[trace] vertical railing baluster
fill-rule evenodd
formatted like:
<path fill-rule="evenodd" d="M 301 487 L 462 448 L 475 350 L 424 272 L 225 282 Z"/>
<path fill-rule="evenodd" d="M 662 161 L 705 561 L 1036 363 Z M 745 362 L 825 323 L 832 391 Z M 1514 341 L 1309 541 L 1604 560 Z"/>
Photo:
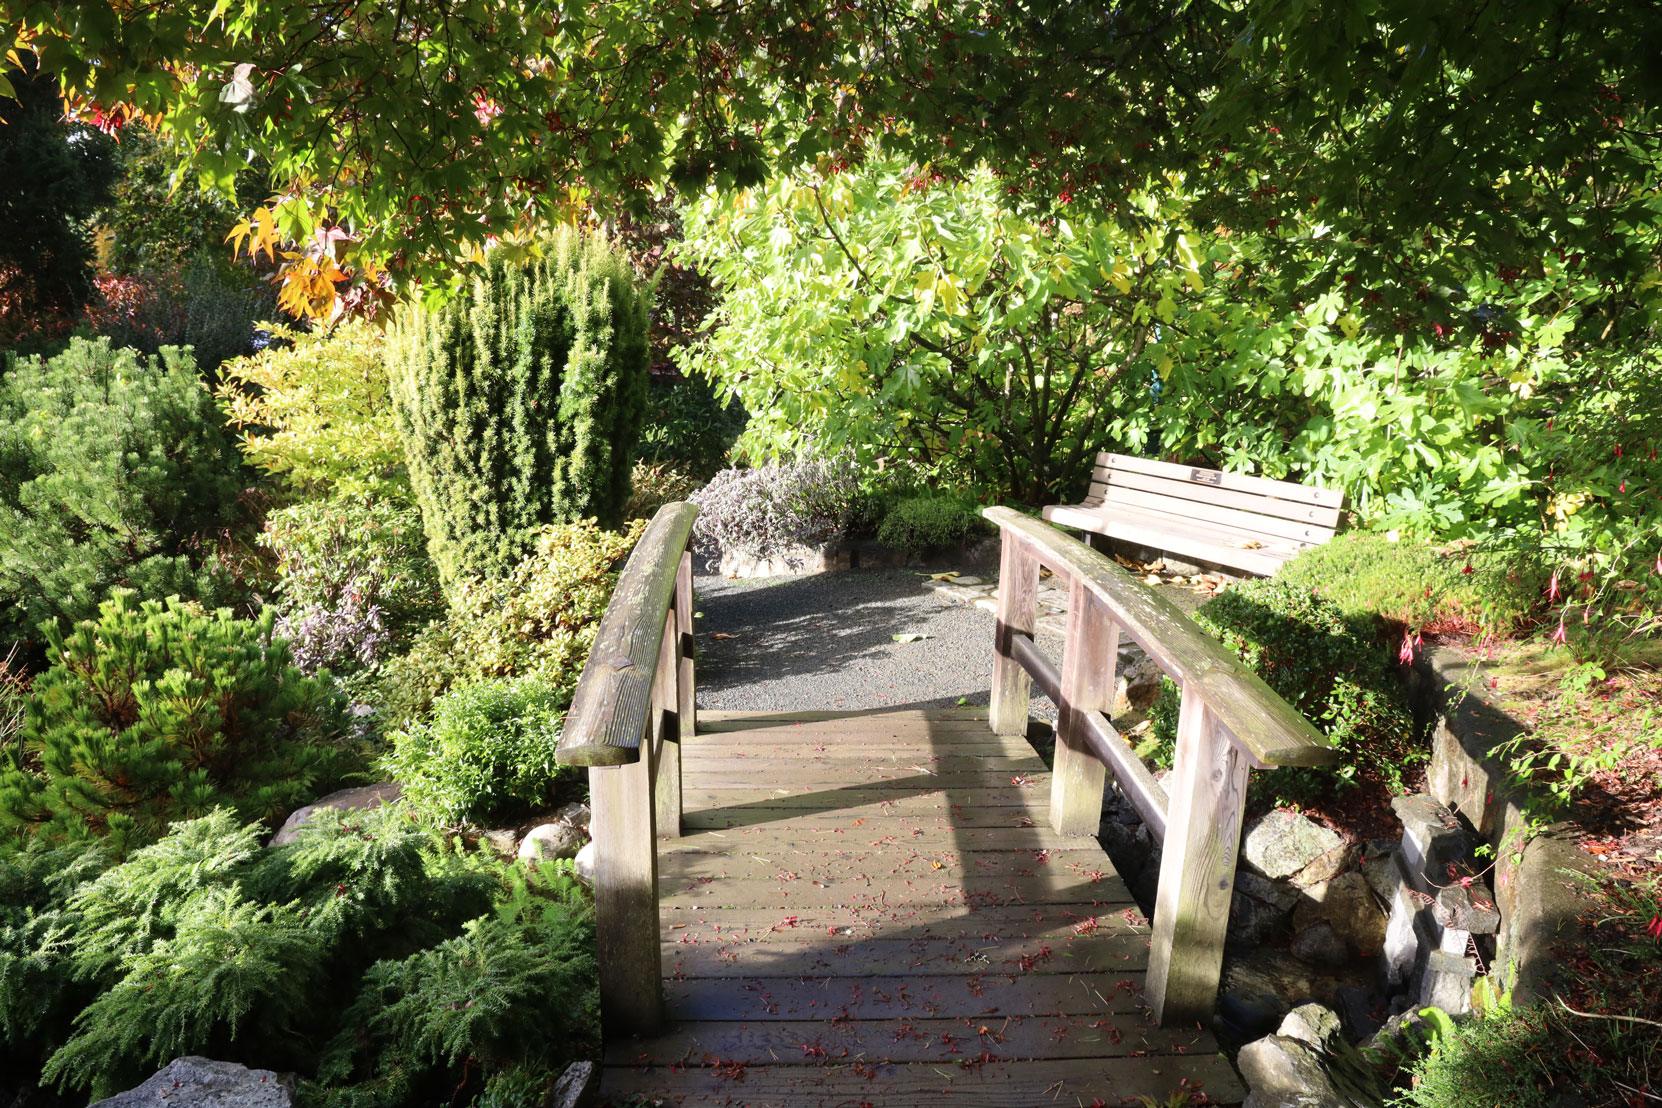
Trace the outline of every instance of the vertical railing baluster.
<path fill-rule="evenodd" d="M 657 758 L 654 779 L 655 808 L 658 833 L 670 837 L 681 837 L 682 776 L 679 716 L 678 620 L 672 605 L 666 616 L 652 688 L 652 720 L 656 735 Z"/>
<path fill-rule="evenodd" d="M 696 735 L 696 679 L 694 622 L 695 618 L 692 554 L 688 552 L 682 555 L 677 572 L 674 608 L 676 616 L 678 672 L 677 681 L 677 712 L 679 739 L 684 744 Z"/>
<path fill-rule="evenodd" d="M 1115 684 L 1119 627 L 1079 577 L 1071 579 L 1067 627 L 1060 677 L 1060 699 L 1050 805 L 1050 823 L 1058 833 L 1073 836 L 1096 835 L 1100 823 L 1106 773 L 1104 764 L 1089 745 L 1085 733 L 1085 714 L 1094 711 L 1111 712 Z"/>
<path fill-rule="evenodd" d="M 1006 530 L 1002 540 L 995 648 L 991 686 L 989 718 L 991 730 L 997 734 L 1026 736 L 1031 698 L 1031 677 L 1012 653 L 1011 642 L 1016 635 L 1032 636 L 1036 633 L 1039 566 L 1035 553 Z"/>
<path fill-rule="evenodd" d="M 1156 1019 L 1165 1026 L 1209 1018 L 1214 1006 L 1228 924 L 1250 763 L 1192 681 L 1182 690 L 1173 772 L 1167 783 L 1170 803 L 1159 878 L 1147 981 L 1147 997 Z"/>

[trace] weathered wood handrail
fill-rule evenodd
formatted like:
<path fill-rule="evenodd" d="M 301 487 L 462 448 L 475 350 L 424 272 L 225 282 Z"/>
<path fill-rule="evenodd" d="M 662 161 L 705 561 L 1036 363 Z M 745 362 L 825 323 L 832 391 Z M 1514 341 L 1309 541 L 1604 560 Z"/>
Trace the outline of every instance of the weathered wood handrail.
<path fill-rule="evenodd" d="M 624 567 L 600 624 L 566 718 L 556 755 L 562 764 L 589 766 L 595 866 L 594 883 L 602 1020 L 607 1030 L 629 1034 L 648 1034 L 661 1022 L 663 1002 L 660 950 L 656 844 L 659 833 L 679 837 L 682 809 L 680 744 L 695 732 L 692 569 L 688 547 L 697 506 L 674 502 L 657 511 Z"/>
<path fill-rule="evenodd" d="M 1104 555 L 1053 527 L 1003 506 L 982 513 L 1002 531 L 1002 548 L 990 722 L 998 734 L 1025 735 L 1034 679 L 1059 707 L 1050 814 L 1052 827 L 1061 834 L 1094 835 L 1098 829 L 1107 767 L 1113 769 L 1117 784 L 1163 844 L 1146 994 L 1157 1019 L 1168 1025 L 1208 1018 L 1215 1001 L 1241 831 L 1248 768 L 1329 765 L 1338 755 L 1309 721 L 1175 606 Z M 1182 695 L 1169 799 L 1109 720 L 1122 631 L 1182 687 Z M 1068 584 L 1070 597 L 1062 666 L 1053 666 L 1034 645 L 1040 566 Z"/>

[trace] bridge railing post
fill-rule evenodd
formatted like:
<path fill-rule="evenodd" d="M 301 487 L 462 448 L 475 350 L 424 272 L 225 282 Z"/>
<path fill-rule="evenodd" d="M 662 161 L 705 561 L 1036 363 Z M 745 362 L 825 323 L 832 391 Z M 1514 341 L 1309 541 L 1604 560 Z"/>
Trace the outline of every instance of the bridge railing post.
<path fill-rule="evenodd" d="M 1032 678 L 1016 656 L 1013 642 L 1019 635 L 1031 640 L 1036 632 L 1038 608 L 1037 600 L 1039 565 L 1036 555 L 1017 537 L 1005 531 L 1002 541 L 996 615 L 995 650 L 991 683 L 989 718 L 991 730 L 1000 735 L 1026 736 L 1030 707 Z"/>
<path fill-rule="evenodd" d="M 1215 1002 L 1230 911 L 1250 763 L 1222 722 L 1194 688 L 1186 685 L 1182 693 L 1172 774 L 1167 783 L 1171 799 L 1159 875 L 1146 991 L 1155 1017 L 1164 1025 L 1208 1020 Z"/>
<path fill-rule="evenodd" d="M 1058 833 L 1090 835 L 1098 828 L 1106 768 L 1163 848 L 1145 996 L 1159 1021 L 1168 1025 L 1206 1019 L 1215 1003 L 1250 768 L 1330 765 L 1338 756 L 1312 724 L 1162 594 L 1149 589 L 1111 559 L 1052 527 L 1007 508 L 993 506 L 983 512 L 1002 532 L 1001 575 L 990 716 L 995 732 L 1024 734 L 1033 680 L 1056 702 L 1059 712 L 1050 819 Z M 1162 788 L 1110 720 L 1120 634 L 1127 634 L 1182 690 L 1173 774 Z M 1060 670 L 1034 643 L 1040 566 L 1070 584 L 1067 637 Z"/>
<path fill-rule="evenodd" d="M 643 757 L 631 764 L 589 768 L 592 837 L 596 845 L 594 879 L 597 951 L 602 1022 L 607 1031 L 626 1034 L 647 1034 L 662 1022 L 663 1002 L 656 844 L 657 832 L 650 745 L 643 743 Z"/>
<path fill-rule="evenodd" d="M 560 738 L 556 755 L 563 764 L 589 766 L 595 863 L 594 889 L 602 1023 L 608 1034 L 642 1035 L 655 1031 L 664 1019 L 656 844 L 659 833 L 679 837 L 682 811 L 681 742 L 692 737 L 695 725 L 695 673 L 692 655 L 693 597 L 689 543 L 697 507 L 680 503 L 667 505 L 654 516 L 622 571 L 597 631 Z"/>

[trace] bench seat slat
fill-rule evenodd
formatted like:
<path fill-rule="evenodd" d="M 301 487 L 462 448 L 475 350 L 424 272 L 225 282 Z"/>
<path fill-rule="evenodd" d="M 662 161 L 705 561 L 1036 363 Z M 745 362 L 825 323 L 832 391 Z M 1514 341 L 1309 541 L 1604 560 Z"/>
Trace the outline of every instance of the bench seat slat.
<path fill-rule="evenodd" d="M 1255 536 L 1242 541 L 1263 541 L 1263 545 L 1254 547 L 1234 543 L 1224 533 L 1227 529 L 1215 526 L 1199 529 L 1179 517 L 1120 510 L 1057 505 L 1044 508 L 1044 518 L 1053 523 L 1103 534 L 1179 554 L 1272 577 L 1303 545 L 1284 540 L 1260 540 Z"/>
<path fill-rule="evenodd" d="M 1271 497 L 1190 481 L 1178 481 L 1128 470 L 1099 467 L 1091 487 L 1091 499 L 1099 503 L 1109 488 L 1123 488 L 1158 494 L 1181 500 L 1191 500 L 1294 521 L 1331 530 L 1338 526 L 1340 509 L 1279 497 Z"/>

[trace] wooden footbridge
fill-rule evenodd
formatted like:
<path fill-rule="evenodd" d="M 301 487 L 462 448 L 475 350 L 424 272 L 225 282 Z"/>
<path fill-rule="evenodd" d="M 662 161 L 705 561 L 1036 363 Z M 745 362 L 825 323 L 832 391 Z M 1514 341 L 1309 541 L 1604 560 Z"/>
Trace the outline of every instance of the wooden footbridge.
<path fill-rule="evenodd" d="M 678 503 L 660 511 L 628 563 L 601 626 L 560 741 L 562 761 L 591 766 L 596 909 L 606 1050 L 602 1099 L 696 1105 L 849 1108 L 951 1104 L 988 1108 L 1240 1102 L 1245 1091 L 1207 1028 L 1219 977 L 1248 768 L 1327 763 L 1332 754 L 1309 724 L 1169 603 L 1100 554 L 1049 526 L 1000 507 L 986 511 L 1004 535 L 990 710 L 697 715 L 694 708 L 692 577 L 687 548 L 696 508 Z M 1145 770 L 1107 718 L 1120 633 L 1129 634 L 1184 690 L 1170 799 Z M 1144 920 L 1095 838 L 1107 771 L 1164 845 L 1154 920 Z M 1040 566 L 1070 584 L 1069 628 L 1061 667 L 1054 667 L 1033 645 Z M 1025 737 L 1033 681 L 1060 706 L 1054 768 L 1048 768 Z"/>

